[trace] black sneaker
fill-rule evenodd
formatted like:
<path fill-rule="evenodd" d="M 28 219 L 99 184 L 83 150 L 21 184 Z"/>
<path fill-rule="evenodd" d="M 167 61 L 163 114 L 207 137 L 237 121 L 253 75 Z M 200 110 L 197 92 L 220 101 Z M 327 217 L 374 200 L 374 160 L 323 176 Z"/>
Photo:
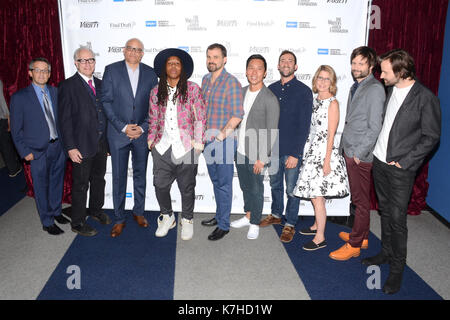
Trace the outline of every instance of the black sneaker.
<path fill-rule="evenodd" d="M 89 215 L 90 217 L 100 223 L 106 225 L 108 225 L 112 223 L 112 221 L 108 215 L 103 212 L 99 212 L 97 213 L 93 213 L 95 214 L 89 213 Z"/>
<path fill-rule="evenodd" d="M 60 224 L 66 224 L 70 223 L 70 220 L 66 219 L 63 215 L 58 215 L 60 216 L 55 216 L 54 218 L 56 221 L 57 222 Z"/>
<path fill-rule="evenodd" d="M 311 241 L 305 244 L 303 247 L 304 250 L 311 251 L 317 250 L 323 248 L 327 246 L 327 243 L 324 239 L 324 241 L 318 244 L 314 243 L 316 242 Z"/>
<path fill-rule="evenodd" d="M 47 227 L 43 226 L 43 230 L 47 232 L 51 235 L 58 235 L 63 233 L 65 232 L 61 229 L 55 224 L 52 225 Z"/>
<path fill-rule="evenodd" d="M 307 229 L 303 229 L 299 231 L 300 234 L 305 235 L 316 235 L 317 231 L 318 230 L 312 230 L 309 228 L 305 228 Z"/>
<path fill-rule="evenodd" d="M 77 226 L 72 226 L 72 231 L 77 233 L 83 236 L 93 236 L 97 234 L 98 232 L 98 231 L 89 225 L 85 223 Z"/>

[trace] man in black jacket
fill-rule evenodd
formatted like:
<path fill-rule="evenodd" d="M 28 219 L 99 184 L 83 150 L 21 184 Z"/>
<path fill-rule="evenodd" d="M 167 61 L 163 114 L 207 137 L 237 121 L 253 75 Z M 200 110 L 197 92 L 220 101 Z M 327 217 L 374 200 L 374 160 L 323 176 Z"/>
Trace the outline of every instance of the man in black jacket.
<path fill-rule="evenodd" d="M 383 288 L 383 292 L 390 294 L 398 292 L 401 286 L 403 270 L 406 264 L 407 244 L 407 210 L 417 170 L 439 141 L 441 130 L 441 112 L 438 98 L 428 89 L 415 79 L 415 67 L 413 58 L 406 51 L 396 49 L 381 56 L 381 77 L 389 88 L 385 105 L 383 126 L 377 141 L 374 152 L 373 174 L 381 218 L 382 246 L 381 252 L 376 256 L 361 260 L 366 265 L 390 263 L 390 272 L 388 278 Z"/>
<path fill-rule="evenodd" d="M 87 214 L 86 204 L 87 198 L 87 190 L 90 189 L 89 200 L 89 216 L 103 224 L 110 224 L 111 220 L 102 210 L 104 198 L 106 163 L 108 148 L 106 138 L 106 118 L 99 98 L 101 90 L 101 80 L 93 76 L 95 68 L 95 61 L 94 54 L 89 47 L 81 47 L 74 52 L 74 61 L 77 71 L 73 76 L 60 83 L 58 91 L 59 120 L 64 148 L 73 163 L 72 208 L 71 220 L 72 230 L 84 236 L 93 236 L 98 232 L 85 222 Z"/>

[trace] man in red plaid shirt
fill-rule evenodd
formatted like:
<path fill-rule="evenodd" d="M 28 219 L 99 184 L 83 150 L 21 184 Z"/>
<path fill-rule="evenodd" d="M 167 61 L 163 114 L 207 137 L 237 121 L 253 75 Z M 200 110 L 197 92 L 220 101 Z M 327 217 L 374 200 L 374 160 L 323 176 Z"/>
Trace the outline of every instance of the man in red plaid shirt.
<path fill-rule="evenodd" d="M 207 109 L 207 124 L 208 132 L 204 155 L 207 165 L 209 175 L 213 184 L 216 203 L 216 214 L 213 219 L 201 221 L 203 226 L 217 226 L 213 232 L 208 236 L 208 240 L 218 240 L 222 238 L 229 232 L 232 197 L 232 184 L 234 172 L 234 158 L 237 146 L 234 131 L 241 121 L 244 115 L 241 83 L 235 77 L 226 71 L 224 67 L 227 61 L 227 51 L 223 45 L 215 43 L 209 46 L 207 50 L 207 66 L 209 73 L 202 78 L 202 90 Z"/>

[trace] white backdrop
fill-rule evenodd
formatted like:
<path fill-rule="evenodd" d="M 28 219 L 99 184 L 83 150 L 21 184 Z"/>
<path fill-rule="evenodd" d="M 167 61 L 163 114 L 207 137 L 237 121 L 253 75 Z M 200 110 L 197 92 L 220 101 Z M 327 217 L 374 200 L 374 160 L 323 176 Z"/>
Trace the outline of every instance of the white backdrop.
<path fill-rule="evenodd" d="M 216 42 L 222 43 L 228 50 L 227 71 L 235 75 L 243 86 L 248 85 L 245 75 L 245 61 L 252 54 L 262 54 L 268 62 L 266 86 L 279 79 L 277 64 L 280 51 L 287 49 L 293 51 L 298 60 L 297 78 L 310 87 L 313 74 L 321 64 L 330 64 L 338 75 L 338 90 L 337 97 L 340 104 L 341 119 L 335 143 L 339 142 L 345 116 L 348 91 L 353 82 L 350 71 L 350 56 L 353 48 L 367 44 L 371 0 L 350 1 L 346 0 L 59 0 L 60 20 L 65 72 L 66 78 L 74 74 L 73 53 L 80 45 L 90 46 L 95 53 L 97 62 L 95 75 L 101 79 L 105 65 L 123 59 L 122 49 L 128 39 L 136 37 L 142 40 L 145 46 L 144 63 L 153 66 L 153 59 L 159 51 L 169 47 L 181 48 L 190 53 L 194 61 L 194 73 L 190 80 L 200 84 L 203 76 L 207 72 L 205 59 L 207 45 Z M 195 212 L 215 212 L 214 194 L 203 157 L 201 156 L 197 179 Z M 152 174 L 152 159 L 149 155 L 146 200 L 146 210 L 160 210 L 154 194 Z M 348 215 L 349 197 L 343 199 L 328 200 L 327 207 L 328 215 Z M 233 188 L 233 213 L 243 213 L 243 200 L 236 173 Z M 110 159 L 107 161 L 105 208 L 112 208 L 112 183 Z M 133 207 L 133 190 L 131 160 L 127 187 L 126 210 Z M 264 213 L 270 213 L 271 196 L 269 181 L 266 175 Z M 175 182 L 172 189 L 173 209 L 178 212 L 181 208 L 180 195 Z M 309 201 L 301 201 L 299 215 L 313 215 L 313 210 Z"/>

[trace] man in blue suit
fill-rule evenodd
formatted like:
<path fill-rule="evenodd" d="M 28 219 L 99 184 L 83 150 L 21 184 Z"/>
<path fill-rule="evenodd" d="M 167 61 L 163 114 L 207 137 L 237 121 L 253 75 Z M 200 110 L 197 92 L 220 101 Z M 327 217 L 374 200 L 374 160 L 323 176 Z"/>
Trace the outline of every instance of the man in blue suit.
<path fill-rule="evenodd" d="M 147 163 L 149 150 L 147 145 L 149 98 L 151 89 L 159 82 L 153 69 L 140 61 L 145 53 L 143 43 L 138 39 L 133 39 L 128 40 L 123 50 L 125 60 L 120 61 L 106 66 L 103 79 L 101 100 L 109 123 L 107 133 L 111 156 L 113 181 L 113 200 L 115 219 L 115 224 L 112 229 L 111 236 L 116 237 L 120 235 L 125 225 L 126 218 L 124 214 L 126 193 L 129 154 L 132 153 L 132 158 L 134 197 L 133 217 L 141 227 L 147 227 L 148 223 L 144 217 Z"/>
<path fill-rule="evenodd" d="M 57 125 L 58 114 L 57 109 L 57 89 L 47 84 L 51 69 L 50 63 L 44 58 L 36 58 L 29 64 L 29 75 L 32 79 L 31 85 L 15 93 L 11 99 L 10 121 L 12 138 L 21 157 L 30 162 L 36 205 L 44 230 L 53 235 L 64 233 L 53 221 L 63 224 L 70 222 L 61 215 L 61 207 L 63 191 L 63 182 L 66 158 L 62 146 Z"/>

